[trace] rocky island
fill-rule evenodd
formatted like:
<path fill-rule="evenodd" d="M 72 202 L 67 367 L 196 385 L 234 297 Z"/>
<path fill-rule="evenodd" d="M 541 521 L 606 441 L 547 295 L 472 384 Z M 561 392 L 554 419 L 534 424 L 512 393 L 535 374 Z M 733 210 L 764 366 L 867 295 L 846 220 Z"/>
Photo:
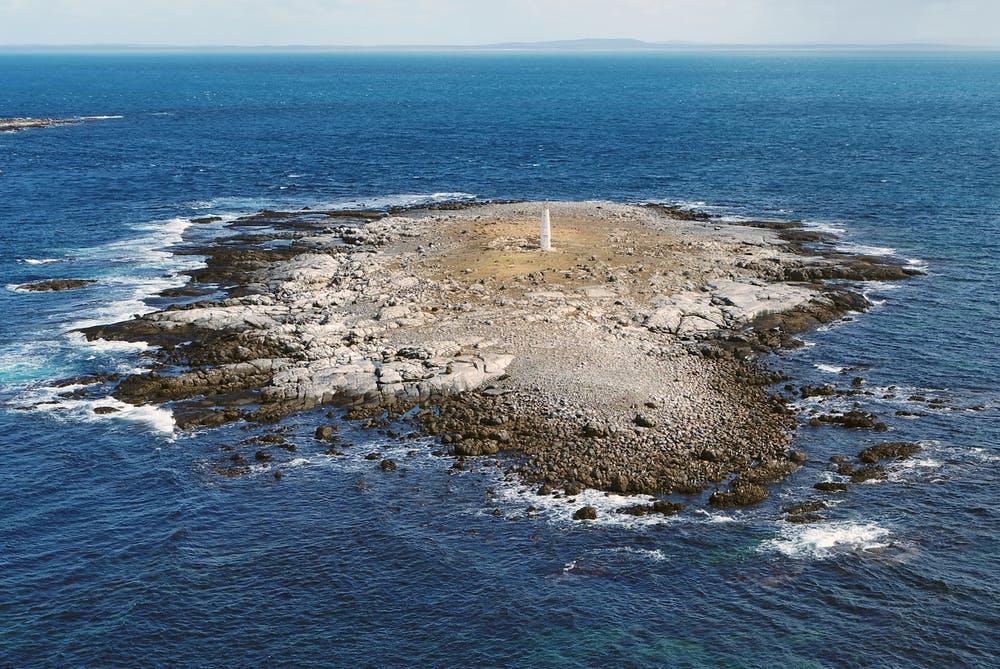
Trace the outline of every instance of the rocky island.
<path fill-rule="evenodd" d="M 30 129 L 53 127 L 59 126 L 72 125 L 100 120 L 105 120 L 111 118 L 121 118 L 114 116 L 86 116 L 88 117 L 54 118 L 18 117 L 10 118 L 0 118 L 0 132 L 17 132 Z"/>
<path fill-rule="evenodd" d="M 424 433 L 438 437 L 444 453 L 457 458 L 502 454 L 501 465 L 524 481 L 569 494 L 586 487 L 628 494 L 691 495 L 716 485 L 710 503 L 721 506 L 753 504 L 767 496 L 766 484 L 780 480 L 800 465 L 806 455 L 788 448 L 795 420 L 785 401 L 770 389 L 781 378 L 762 363 L 759 353 L 797 344 L 795 334 L 869 306 L 852 281 L 907 279 L 916 271 L 882 257 L 849 255 L 834 250 L 829 235 L 783 221 L 726 222 L 675 207 L 594 202 L 500 202 L 385 211 L 265 211 L 226 223 L 233 233 L 207 246 L 184 246 L 175 252 L 206 256 L 205 267 L 191 272 L 190 286 L 170 294 L 181 301 L 165 309 L 118 323 L 85 329 L 87 338 L 147 342 L 155 346 L 155 370 L 116 380 L 111 394 L 132 404 L 168 403 L 181 430 L 210 427 L 233 421 L 272 422 L 289 413 L 322 405 L 342 407 L 347 418 L 386 421 L 402 416 Z M 552 251 L 539 250 L 539 216 L 544 206 L 552 211 Z M 663 500 L 650 507 L 637 505 L 633 513 L 672 513 L 681 506 Z M 317 439 L 332 435 L 319 426 Z"/>

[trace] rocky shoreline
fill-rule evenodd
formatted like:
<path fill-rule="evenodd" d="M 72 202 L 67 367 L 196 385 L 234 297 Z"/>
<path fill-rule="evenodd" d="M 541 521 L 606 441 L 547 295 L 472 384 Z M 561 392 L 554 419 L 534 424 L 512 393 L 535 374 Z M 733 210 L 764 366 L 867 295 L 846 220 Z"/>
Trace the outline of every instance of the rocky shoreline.
<path fill-rule="evenodd" d="M 467 457 L 503 455 L 498 462 L 521 481 L 539 484 L 539 493 L 571 496 L 584 487 L 621 493 L 688 496 L 715 489 L 707 501 L 716 506 L 751 505 L 767 497 L 767 488 L 799 467 L 807 455 L 788 448 L 796 420 L 785 399 L 771 391 L 780 377 L 762 363 L 760 353 L 800 344 L 794 335 L 869 306 L 851 282 L 907 279 L 918 272 L 886 258 L 845 254 L 831 249 L 831 236 L 782 221 L 727 222 L 669 206 L 581 202 L 551 203 L 554 251 L 537 251 L 538 203 L 507 202 L 387 211 L 263 211 L 225 224 L 233 233 L 207 246 L 180 247 L 174 251 L 207 257 L 185 288 L 170 291 L 177 304 L 128 321 L 85 329 L 87 338 L 147 342 L 154 346 L 154 371 L 116 379 L 110 394 L 132 404 L 169 403 L 180 429 L 197 429 L 237 421 L 273 423 L 289 413 L 322 405 L 342 407 L 345 417 L 380 426 L 401 418 L 440 441 L 439 453 L 453 457 L 458 468 Z M 676 513 L 683 505 L 663 500 L 650 506 L 636 505 L 629 514 Z M 321 425 L 316 434 L 336 454 L 334 429 Z M 808 519 L 815 509 L 793 514 Z M 212 216 L 195 223 L 218 223 Z M 830 422 L 853 420 L 830 415 Z"/>

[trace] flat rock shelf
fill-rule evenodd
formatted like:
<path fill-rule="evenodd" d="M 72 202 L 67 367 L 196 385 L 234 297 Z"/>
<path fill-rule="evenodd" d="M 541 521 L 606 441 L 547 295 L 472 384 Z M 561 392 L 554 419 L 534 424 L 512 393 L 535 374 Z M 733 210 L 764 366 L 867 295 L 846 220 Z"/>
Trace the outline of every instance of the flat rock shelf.
<path fill-rule="evenodd" d="M 783 221 L 728 222 L 670 206 L 585 202 L 496 202 L 384 211 L 263 211 L 225 224 L 234 232 L 207 246 L 181 246 L 175 252 L 207 256 L 206 267 L 191 272 L 190 290 L 172 292 L 182 301 L 158 312 L 83 331 L 91 339 L 145 341 L 155 346 L 155 370 L 118 379 L 107 390 L 124 402 L 168 404 L 180 429 L 206 428 L 234 421 L 273 422 L 292 412 L 323 405 L 343 407 L 345 417 L 383 424 L 401 417 L 439 440 L 441 452 L 457 459 L 493 455 L 513 478 L 570 494 L 584 487 L 629 494 L 692 495 L 717 486 L 709 502 L 720 506 L 753 504 L 767 496 L 767 487 L 797 469 L 806 455 L 788 448 L 796 419 L 772 386 L 781 376 L 768 369 L 759 354 L 798 344 L 795 334 L 869 306 L 853 282 L 907 279 L 917 272 L 890 259 L 837 253 L 829 235 Z M 539 217 L 546 206 L 552 213 L 552 250 L 539 250 Z M 636 513 L 674 513 L 680 503 L 635 507 Z"/>

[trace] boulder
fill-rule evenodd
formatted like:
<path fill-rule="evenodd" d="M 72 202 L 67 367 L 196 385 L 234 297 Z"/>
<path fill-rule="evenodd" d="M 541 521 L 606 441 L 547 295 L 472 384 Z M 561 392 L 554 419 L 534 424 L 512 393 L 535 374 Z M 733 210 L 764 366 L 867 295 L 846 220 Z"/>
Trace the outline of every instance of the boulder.
<path fill-rule="evenodd" d="M 316 428 L 314 435 L 314 439 L 321 441 L 333 441 L 336 437 L 336 429 L 332 426 L 328 425 L 324 425 Z"/>
<path fill-rule="evenodd" d="M 827 503 L 821 500 L 810 500 L 782 506 L 782 512 L 794 515 L 808 513 L 813 513 L 827 508 Z"/>
<path fill-rule="evenodd" d="M 644 414 L 640 413 L 636 414 L 633 420 L 634 424 L 639 427 L 646 428 L 652 428 L 656 426 L 655 420 Z"/>
<path fill-rule="evenodd" d="M 858 458 L 862 463 L 874 464 L 880 460 L 889 459 L 904 459 L 912 456 L 921 450 L 920 446 L 916 443 L 899 441 L 900 442 L 883 442 L 866 448 L 859 453 Z"/>

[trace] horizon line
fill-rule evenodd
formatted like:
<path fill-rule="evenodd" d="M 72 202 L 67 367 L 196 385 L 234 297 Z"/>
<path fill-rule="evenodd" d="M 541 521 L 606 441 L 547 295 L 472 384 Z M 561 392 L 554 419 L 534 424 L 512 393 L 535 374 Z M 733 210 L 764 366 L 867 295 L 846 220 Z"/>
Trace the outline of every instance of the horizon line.
<path fill-rule="evenodd" d="M 846 50 L 891 50 L 914 49 L 953 50 L 1000 50 L 1000 45 L 958 44 L 939 42 L 758 42 L 746 43 L 670 41 L 652 42 L 630 38 L 579 38 L 575 39 L 532 41 L 512 41 L 475 44 L 201 44 L 145 43 L 20 43 L 0 44 L 0 51 L 7 50 L 25 51 L 30 50 L 90 51 L 103 50 L 126 51 L 254 51 L 472 51 L 661 51 L 702 49 L 777 50 L 807 49 Z"/>

